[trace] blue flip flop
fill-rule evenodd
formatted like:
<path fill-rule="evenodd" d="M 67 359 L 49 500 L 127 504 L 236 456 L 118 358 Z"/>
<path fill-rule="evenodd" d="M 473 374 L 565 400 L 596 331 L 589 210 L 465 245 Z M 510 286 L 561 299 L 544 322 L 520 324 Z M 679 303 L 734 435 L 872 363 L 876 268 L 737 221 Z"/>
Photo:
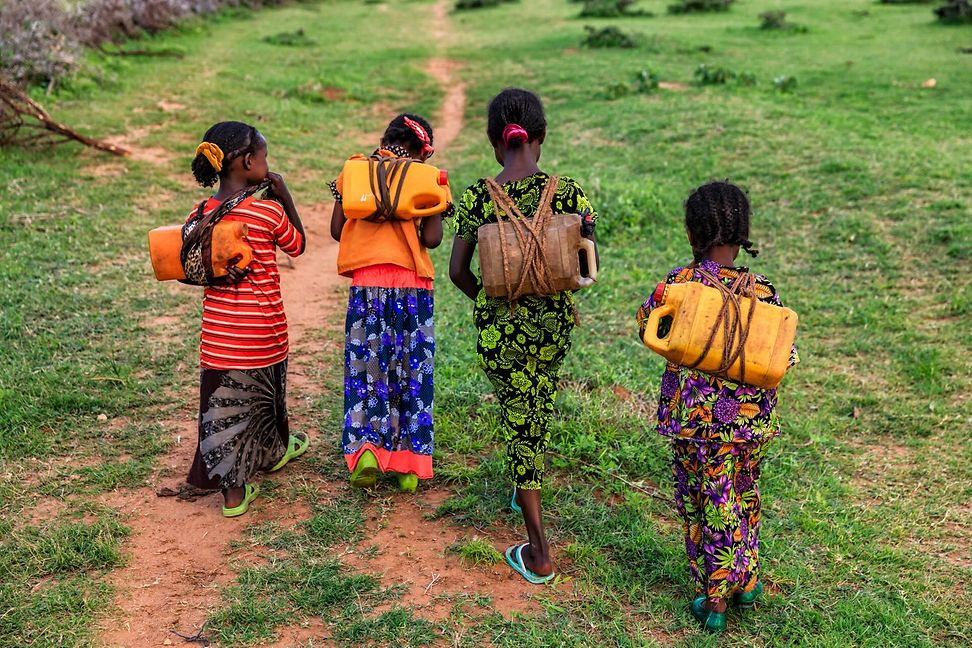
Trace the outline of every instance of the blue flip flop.
<path fill-rule="evenodd" d="M 505 558 L 510 567 L 531 584 L 545 584 L 555 578 L 556 574 L 555 572 L 545 576 L 537 575 L 526 567 L 522 558 L 522 549 L 528 545 L 525 543 L 520 545 L 515 545 L 507 549 L 505 553 Z"/>
<path fill-rule="evenodd" d="M 512 511 L 518 514 L 522 514 L 522 509 L 516 501 L 517 489 L 518 488 L 514 487 L 510 504 Z"/>

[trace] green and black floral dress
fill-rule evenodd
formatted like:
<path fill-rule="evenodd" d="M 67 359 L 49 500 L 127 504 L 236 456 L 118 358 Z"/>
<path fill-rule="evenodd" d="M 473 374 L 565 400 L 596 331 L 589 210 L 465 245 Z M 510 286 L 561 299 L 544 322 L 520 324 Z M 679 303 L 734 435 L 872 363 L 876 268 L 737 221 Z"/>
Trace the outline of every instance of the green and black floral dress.
<path fill-rule="evenodd" d="M 548 425 L 554 406 L 559 368 L 571 345 L 570 335 L 574 325 L 574 304 L 572 291 L 565 291 L 549 296 L 525 296 L 518 299 L 514 310 L 508 300 L 487 297 L 479 276 L 480 289 L 475 303 L 474 316 L 479 335 L 477 345 L 480 364 L 493 386 L 501 406 L 506 438 L 508 463 L 513 482 L 519 489 L 532 490 L 541 489 L 546 445 L 549 438 Z M 497 220 L 485 181 L 480 180 L 465 191 L 457 204 L 456 225 L 459 237 L 472 246 L 478 245 L 478 227 Z M 549 177 L 543 172 L 507 183 L 502 186 L 526 218 L 534 215 Z M 596 224 L 597 215 L 580 186 L 572 178 L 560 176 L 552 203 L 553 214 L 589 213 Z"/>

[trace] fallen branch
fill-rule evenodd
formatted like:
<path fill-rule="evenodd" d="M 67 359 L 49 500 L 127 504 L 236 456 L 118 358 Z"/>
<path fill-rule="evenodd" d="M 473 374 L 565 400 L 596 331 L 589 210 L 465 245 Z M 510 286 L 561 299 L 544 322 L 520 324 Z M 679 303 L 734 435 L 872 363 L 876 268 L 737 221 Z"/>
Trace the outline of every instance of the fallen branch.
<path fill-rule="evenodd" d="M 11 81 L 0 77 L 0 146 L 22 146 L 44 142 L 52 144 L 72 140 L 102 151 L 121 156 L 129 155 L 129 151 L 124 148 L 86 136 L 55 120 L 37 103 L 30 98 L 24 91 Z"/>

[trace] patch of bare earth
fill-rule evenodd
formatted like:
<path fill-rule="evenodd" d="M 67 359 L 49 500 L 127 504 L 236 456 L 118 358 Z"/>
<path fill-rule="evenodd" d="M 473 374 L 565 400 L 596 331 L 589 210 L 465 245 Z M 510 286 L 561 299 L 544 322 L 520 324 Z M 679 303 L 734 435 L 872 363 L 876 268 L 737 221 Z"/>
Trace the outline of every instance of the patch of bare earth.
<path fill-rule="evenodd" d="M 155 495 L 159 486 L 178 491 L 195 453 L 196 430 L 194 394 L 172 396 L 187 401 L 183 419 L 166 423 L 172 433 L 172 451 L 161 460 L 155 485 L 133 491 L 118 491 L 105 496 L 104 503 L 121 511 L 132 530 L 126 549 L 131 553 L 128 566 L 113 573 L 109 580 L 115 589 L 117 613 L 102 624 L 101 642 L 108 646 L 163 646 L 182 641 L 171 630 L 190 636 L 198 631 L 219 601 L 219 587 L 232 581 L 234 574 L 230 567 L 230 542 L 240 538 L 245 525 L 273 520 L 294 525 L 311 514 L 306 507 L 276 506 L 260 497 L 243 519 L 226 519 L 221 515 L 222 498 L 218 493 L 201 497 L 191 502 Z M 339 280 L 334 271 L 337 247 L 327 234 L 328 205 L 306 210 L 303 216 L 308 238 L 307 252 L 291 266 L 281 263 L 281 282 L 290 327 L 292 391 L 297 397 L 317 387 L 303 379 L 305 358 L 314 357 L 305 347 L 305 335 L 317 327 L 325 327 Z M 302 477 L 300 461 L 285 469 L 278 479 L 296 479 Z M 161 335 L 175 323 L 163 317 L 153 320 L 150 327 Z M 296 415 L 295 425 L 300 429 L 307 429 Z"/>
<path fill-rule="evenodd" d="M 427 520 L 426 516 L 452 494 L 444 489 L 421 489 L 415 497 L 398 496 L 387 510 L 373 509 L 367 522 L 364 539 L 339 557 L 343 562 L 358 571 L 378 575 L 384 586 L 404 585 L 406 589 L 401 599 L 395 603 L 413 607 L 417 616 L 437 622 L 447 618 L 453 606 L 449 599 L 461 597 L 491 597 L 492 609 L 508 617 L 512 612 L 529 613 L 537 612 L 537 603 L 531 599 L 531 594 L 552 591 L 528 584 L 503 563 L 490 566 L 464 565 L 456 554 L 449 551 L 450 547 L 469 539 L 474 533 L 489 542 L 501 553 L 509 546 L 523 541 L 519 534 L 510 529 L 501 529 L 486 533 L 456 526 L 442 520 Z M 569 585 L 562 584 L 553 587 L 560 590 L 571 589 Z"/>

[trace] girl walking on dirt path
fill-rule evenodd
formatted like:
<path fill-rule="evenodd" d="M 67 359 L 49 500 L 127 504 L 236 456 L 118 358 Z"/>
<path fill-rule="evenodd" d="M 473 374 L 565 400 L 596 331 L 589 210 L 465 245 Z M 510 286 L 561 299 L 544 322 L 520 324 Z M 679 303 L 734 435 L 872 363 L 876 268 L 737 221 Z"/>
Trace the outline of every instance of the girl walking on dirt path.
<path fill-rule="evenodd" d="M 478 229 L 485 224 L 495 222 L 499 215 L 490 193 L 490 180 L 481 179 L 467 189 L 457 204 L 456 233 L 449 270 L 453 283 L 474 302 L 474 317 L 478 333 L 478 360 L 492 385 L 501 406 L 510 475 L 514 486 L 510 508 L 523 514 L 529 542 L 508 548 L 505 558 L 512 568 L 533 584 L 547 583 L 555 576 L 542 522 L 541 497 L 545 447 L 549 439 L 548 424 L 554 408 L 559 369 L 571 345 L 570 336 L 576 320 L 572 291 L 564 291 L 548 296 L 525 295 L 515 302 L 488 297 L 470 266 L 478 241 Z M 489 103 L 487 136 L 502 170 L 494 181 L 526 217 L 534 216 L 550 177 L 537 167 L 546 133 L 546 121 L 541 100 L 533 93 L 520 89 L 505 89 Z M 563 176 L 557 182 L 551 203 L 553 214 L 589 214 L 592 225 L 598 217 L 578 183 Z"/>
<path fill-rule="evenodd" d="M 433 287 L 434 271 L 428 249 L 438 247 L 442 238 L 442 214 L 411 220 L 388 219 L 382 222 L 346 218 L 342 207 L 343 173 L 330 184 L 335 200 L 331 223 L 331 235 L 339 243 L 338 272 L 352 279 L 346 320 L 343 449 L 354 487 L 374 487 L 379 472 L 396 472 L 401 491 L 415 492 L 419 479 L 432 479 L 433 427 L 433 364 L 435 348 L 433 313 Z M 388 125 L 375 155 L 425 161 L 434 153 L 432 128 L 424 118 L 409 113 L 397 115 Z"/>
<path fill-rule="evenodd" d="M 275 257 L 276 247 L 293 257 L 302 254 L 305 244 L 304 231 L 293 200 L 282 177 L 268 170 L 266 139 L 251 125 L 233 121 L 217 123 L 207 131 L 192 163 L 192 171 L 199 184 L 207 188 L 219 181 L 218 191 L 191 211 L 187 223 L 218 209 L 224 201 L 238 202 L 221 220 L 245 223 L 248 229 L 246 238 L 253 251 L 253 259 L 243 271 L 229 265 L 229 283 L 205 287 L 200 352 L 200 405 L 198 446 L 187 480 L 190 485 L 205 489 L 221 488 L 224 496 L 223 516 L 234 517 L 244 514 L 259 491 L 251 481 L 258 471 L 276 471 L 308 449 L 309 440 L 306 434 L 289 432 L 286 398 L 288 334 Z M 268 182 L 265 200 L 252 195 Z"/>
<path fill-rule="evenodd" d="M 657 432 L 671 439 L 676 506 L 682 519 L 691 573 L 697 584 L 697 597 L 690 606 L 691 612 L 708 631 L 719 632 L 725 629 L 727 603 L 731 601 L 741 608 L 752 607 L 764 588 L 759 579 L 758 537 L 761 515 L 759 481 L 761 465 L 769 443 L 781 432 L 775 410 L 778 390 L 760 388 L 668 363 L 661 380 Z M 667 275 L 665 284 L 699 282 L 708 285 L 717 280 L 730 287 L 749 268 L 734 264 L 741 247 L 754 257 L 757 253 L 749 239 L 750 205 L 744 192 L 728 182 L 713 182 L 695 189 L 685 204 L 685 224 L 695 260 L 688 266 L 676 268 Z M 755 296 L 761 301 L 782 306 L 780 295 L 763 275 L 755 275 Z M 639 334 L 643 340 L 649 314 L 659 303 L 661 290 L 656 290 L 638 311 Z M 800 361 L 794 346 L 790 358 L 791 367 Z"/>

